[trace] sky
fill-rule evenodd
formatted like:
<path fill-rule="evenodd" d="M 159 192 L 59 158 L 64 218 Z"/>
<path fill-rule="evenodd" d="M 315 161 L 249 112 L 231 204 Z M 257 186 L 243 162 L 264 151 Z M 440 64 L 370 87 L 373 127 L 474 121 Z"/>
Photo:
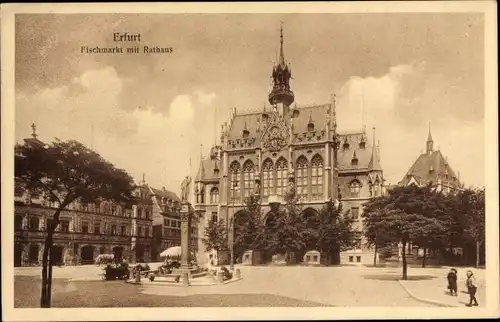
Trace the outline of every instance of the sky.
<path fill-rule="evenodd" d="M 482 14 L 450 13 L 343 13 L 337 14 L 62 14 L 16 15 L 16 45 L 15 70 L 16 94 L 15 137 L 18 142 L 32 134 L 31 123 L 35 122 L 40 140 L 50 141 L 54 138 L 78 140 L 91 147 L 117 166 L 126 170 L 138 181 L 143 174 L 150 185 L 179 193 L 181 180 L 188 174 L 195 176 L 201 153 L 206 155 L 211 145 L 219 141 L 221 123 L 227 120 L 233 107 L 239 112 L 262 110 L 270 90 L 271 73 L 279 48 L 279 27 L 283 20 L 285 57 L 292 69 L 292 86 L 298 106 L 328 103 L 332 94 L 337 94 L 338 131 L 361 130 L 365 125 L 371 140 L 372 128 L 376 127 L 376 140 L 380 141 L 381 163 L 388 183 L 396 184 L 424 150 L 430 123 L 435 147 L 441 150 L 467 187 L 485 185 L 484 170 L 484 30 Z M 81 46 L 113 47 L 118 44 L 123 47 L 138 45 L 172 48 L 172 54 L 86 54 L 81 52 Z M 141 42 L 115 43 L 113 39 L 114 32 L 141 33 Z"/>

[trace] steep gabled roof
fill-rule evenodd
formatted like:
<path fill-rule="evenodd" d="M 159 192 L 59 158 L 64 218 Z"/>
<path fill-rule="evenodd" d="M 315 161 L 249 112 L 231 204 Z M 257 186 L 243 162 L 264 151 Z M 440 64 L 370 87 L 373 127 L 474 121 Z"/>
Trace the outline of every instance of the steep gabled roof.
<path fill-rule="evenodd" d="M 408 185 L 413 179 L 421 186 L 430 182 L 437 183 L 440 178 L 443 183 L 456 183 L 458 186 L 458 180 L 454 172 L 439 149 L 430 153 L 425 153 L 421 154 L 410 168 L 407 173 L 402 179 L 399 184 L 402 185 Z"/>
<path fill-rule="evenodd" d="M 153 193 L 155 197 L 164 197 L 170 199 L 174 201 L 180 202 L 180 198 L 173 192 L 165 189 L 158 189 L 151 187 L 150 188 Z"/>

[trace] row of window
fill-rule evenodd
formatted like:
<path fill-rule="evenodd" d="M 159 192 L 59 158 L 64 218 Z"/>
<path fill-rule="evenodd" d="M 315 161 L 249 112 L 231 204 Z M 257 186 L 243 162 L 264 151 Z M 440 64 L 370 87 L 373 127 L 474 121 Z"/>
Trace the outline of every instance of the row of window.
<path fill-rule="evenodd" d="M 181 222 L 180 220 L 170 219 L 164 218 L 164 226 L 177 228 L 181 228 Z"/>
<path fill-rule="evenodd" d="M 130 234 L 127 226 L 125 225 L 117 226 L 119 225 L 109 225 L 105 223 L 103 227 L 99 222 L 94 223 L 91 229 L 89 222 L 83 221 L 81 227 L 81 233 L 91 234 L 90 233 L 96 234 L 100 234 L 109 232 L 111 235 L 122 236 L 127 236 Z M 37 231 L 41 230 L 41 222 L 39 218 L 35 217 L 29 217 L 27 229 Z M 61 220 L 57 229 L 58 231 L 67 233 L 71 232 L 70 229 L 70 220 Z M 23 229 L 23 219 L 21 215 L 15 215 L 15 229 L 19 230 Z M 144 227 L 138 226 L 138 236 L 149 236 L 149 227 Z M 52 220 L 50 218 L 46 220 L 46 227 L 50 227 L 49 226 Z M 104 228 L 104 233 L 101 228 Z"/>
<path fill-rule="evenodd" d="M 310 167 L 305 158 L 301 159 L 299 158 L 296 171 L 296 181 L 297 195 L 307 197 L 310 191 L 313 200 L 320 200 L 323 196 L 323 170 L 322 161 L 313 159 Z M 276 168 L 270 163 L 264 164 L 263 171 L 263 196 L 269 196 L 274 190 L 278 194 L 284 194 L 288 184 L 286 164 L 286 161 L 276 162 Z M 237 200 L 241 197 L 240 190 L 240 180 L 243 180 L 243 196 L 248 197 L 254 193 L 254 172 L 247 171 L 243 171 L 243 177 L 240 178 L 241 175 L 238 169 L 238 165 L 234 161 L 230 174 L 231 194 L 232 198 Z M 349 198 L 360 198 L 361 183 L 357 180 L 352 180 L 349 185 Z M 215 187 L 210 190 L 210 204 L 219 204 L 219 189 Z M 381 185 L 370 185 L 369 193 L 371 197 L 381 196 Z M 203 194 L 200 194 L 198 202 L 204 203 Z M 251 161 L 247 161 L 245 169 L 249 169 Z"/>
<path fill-rule="evenodd" d="M 123 208 L 119 206 L 115 205 L 111 205 L 105 202 L 100 205 L 93 203 L 73 203 L 68 206 L 68 210 L 72 210 L 90 212 L 98 213 L 107 214 L 114 216 L 132 217 L 132 209 L 128 208 Z M 148 209 L 137 208 L 137 218 L 148 219 L 152 219 L 152 212 Z M 56 207 L 58 206 L 56 202 L 50 202 L 49 200 L 48 205 L 50 207 Z"/>

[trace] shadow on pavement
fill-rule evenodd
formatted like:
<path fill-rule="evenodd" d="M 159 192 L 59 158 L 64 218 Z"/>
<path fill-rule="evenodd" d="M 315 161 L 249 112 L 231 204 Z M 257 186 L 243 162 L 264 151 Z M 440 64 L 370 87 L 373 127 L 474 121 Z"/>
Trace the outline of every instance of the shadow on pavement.
<path fill-rule="evenodd" d="M 385 274 L 383 275 L 363 275 L 361 276 L 365 279 L 378 280 L 385 281 L 394 281 L 401 280 L 401 274 L 393 275 L 389 275 Z M 413 276 L 408 276 L 407 280 L 413 281 L 424 280 L 430 280 L 436 278 L 435 276 L 429 275 L 411 275 Z"/>

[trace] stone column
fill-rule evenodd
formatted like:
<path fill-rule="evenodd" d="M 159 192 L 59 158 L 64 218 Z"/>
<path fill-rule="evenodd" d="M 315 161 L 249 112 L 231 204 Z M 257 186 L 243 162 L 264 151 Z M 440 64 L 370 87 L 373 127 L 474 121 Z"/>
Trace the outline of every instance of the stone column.
<path fill-rule="evenodd" d="M 331 195 L 330 192 L 330 187 L 331 167 L 331 166 L 330 145 L 331 144 L 327 143 L 325 144 L 324 167 L 324 177 L 323 179 L 324 183 L 323 188 L 324 186 L 324 193 L 323 191 L 324 196 L 324 200 L 327 201 L 329 200 Z"/>
<path fill-rule="evenodd" d="M 190 205 L 188 202 L 183 202 L 181 205 L 181 213 L 180 211 L 181 219 L 181 269 L 191 269 L 190 256 L 190 224 L 191 220 Z"/>
<path fill-rule="evenodd" d="M 28 229 L 28 214 L 26 214 L 28 213 L 24 214 L 22 221 L 22 229 Z"/>
<path fill-rule="evenodd" d="M 20 244 L 21 250 L 21 266 L 27 266 L 27 265 L 29 262 L 29 244 Z"/>
<path fill-rule="evenodd" d="M 130 263 L 135 263 L 137 259 L 136 256 L 136 250 L 137 244 L 136 239 L 137 239 L 134 235 L 131 239 L 130 257 Z"/>
<path fill-rule="evenodd" d="M 38 265 L 42 265 L 43 259 L 44 244 L 42 243 L 38 243 L 39 247 L 38 256 L 38 263 L 39 261 Z"/>

